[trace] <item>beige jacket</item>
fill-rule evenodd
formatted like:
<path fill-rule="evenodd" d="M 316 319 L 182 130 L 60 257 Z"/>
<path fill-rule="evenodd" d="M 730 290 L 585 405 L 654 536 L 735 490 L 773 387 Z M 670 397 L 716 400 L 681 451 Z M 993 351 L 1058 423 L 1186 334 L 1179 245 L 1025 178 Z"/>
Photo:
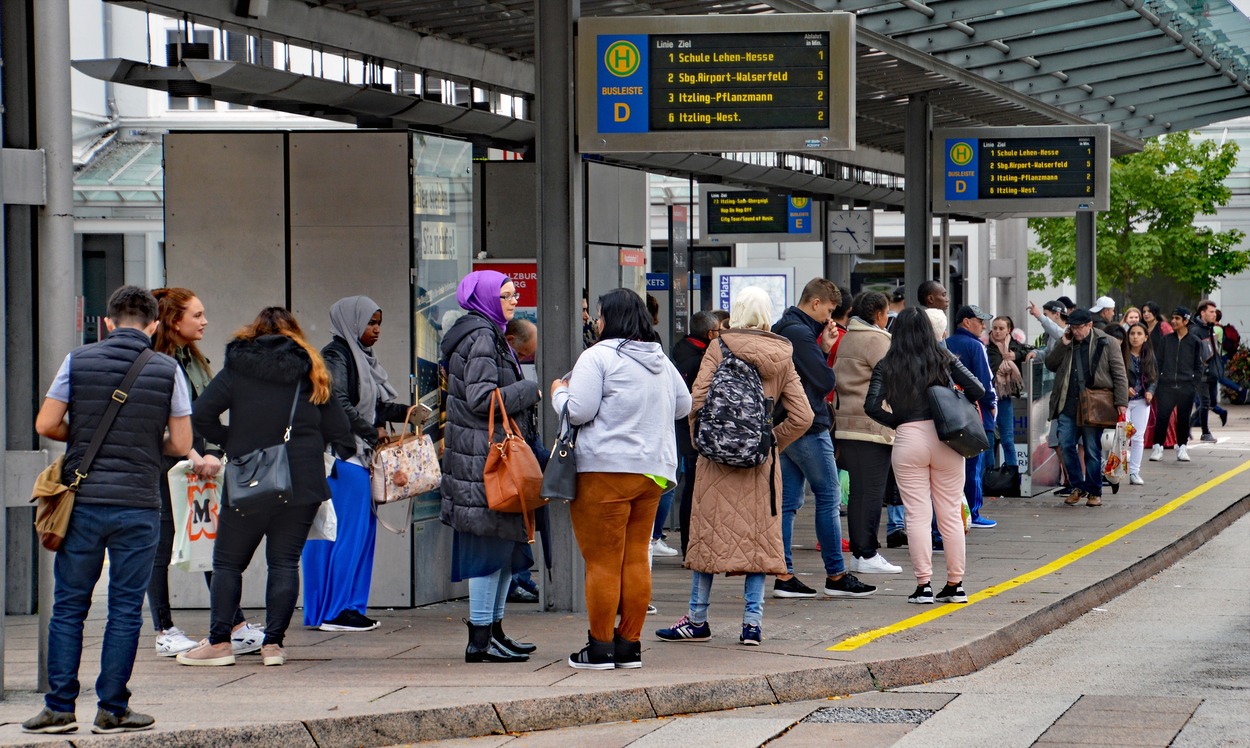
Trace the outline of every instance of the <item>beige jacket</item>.
<path fill-rule="evenodd" d="M 890 346 L 891 334 L 854 316 L 839 344 L 834 369 L 837 382 L 836 389 L 835 431 L 837 440 L 856 440 L 892 445 L 894 438 L 894 430 L 870 418 L 865 411 L 865 401 L 874 366 L 883 358 Z"/>
<path fill-rule="evenodd" d="M 806 432 L 814 417 L 793 363 L 791 343 L 785 338 L 769 332 L 737 329 L 723 332 L 721 338 L 734 355 L 758 368 L 765 393 L 785 409 L 787 418 L 774 426 L 778 456 L 754 468 L 735 468 L 698 457 L 692 503 L 690 535 L 685 563 L 686 568 L 711 573 L 734 572 L 759 572 L 783 575 L 786 571 L 781 530 L 782 486 L 779 453 Z M 693 388 L 693 406 L 690 418 L 693 429 L 695 415 L 704 405 L 711 379 L 722 357 L 720 345 L 714 341 L 708 346 Z"/>

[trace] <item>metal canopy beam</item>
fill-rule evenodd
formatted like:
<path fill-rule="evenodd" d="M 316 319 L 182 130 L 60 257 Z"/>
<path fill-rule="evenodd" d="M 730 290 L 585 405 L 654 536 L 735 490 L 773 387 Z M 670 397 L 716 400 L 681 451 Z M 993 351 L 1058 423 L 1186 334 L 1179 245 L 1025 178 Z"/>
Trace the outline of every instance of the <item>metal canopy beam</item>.
<path fill-rule="evenodd" d="M 892 38 L 922 50 L 942 50 L 969 44 L 984 44 L 991 41 L 1001 41 L 1015 49 L 1017 38 L 1035 34 L 1068 33 L 1090 27 L 1095 31 L 1106 26 L 1085 27 L 1083 22 L 1093 20 L 1107 21 L 1114 19 L 1120 21 L 1141 19 L 1129 10 L 1108 17 L 1106 2 L 1088 2 L 1069 9 L 1063 16 L 1061 24 L 1055 25 L 1056 18 L 1052 11 L 1044 10 L 997 16 L 982 20 L 961 21 L 953 27 L 920 30 L 906 34 L 891 33 Z M 973 33 L 967 33 L 959 27 L 966 28 Z M 1117 0 L 1113 4 L 1123 7 Z"/>
<path fill-rule="evenodd" d="M 1037 70 L 1065 72 L 1069 69 L 1098 64 L 1107 59 L 1134 59 L 1176 46 L 1174 42 L 1166 36 L 1146 37 L 1088 48 L 1043 55 L 1036 60 L 1040 65 L 1036 68 L 1021 59 L 1010 59 L 999 52 L 1000 62 L 981 65 L 974 64 L 963 59 L 966 53 L 956 52 L 937 55 L 940 59 L 968 68 L 989 79 L 1009 82 L 1019 77 L 1034 74 Z"/>
<path fill-rule="evenodd" d="M 271 38 L 299 41 L 313 48 L 359 57 L 362 53 L 412 71 L 429 71 L 504 91 L 532 95 L 535 90 L 534 64 L 491 51 L 435 36 L 420 34 L 413 30 L 370 18 L 298 0 L 267 0 L 267 10 L 259 18 L 241 17 L 235 13 L 239 3 L 235 0 L 111 0 L 117 4 L 179 18 L 188 15 L 194 20 L 210 20 L 231 30 L 264 34 Z"/>

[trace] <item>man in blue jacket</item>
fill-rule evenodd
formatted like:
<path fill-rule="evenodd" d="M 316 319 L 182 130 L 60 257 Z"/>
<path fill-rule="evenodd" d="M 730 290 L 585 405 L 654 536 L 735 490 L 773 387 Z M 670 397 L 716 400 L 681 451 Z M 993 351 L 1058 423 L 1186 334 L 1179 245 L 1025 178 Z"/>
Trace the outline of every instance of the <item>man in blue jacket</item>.
<path fill-rule="evenodd" d="M 977 378 L 985 389 L 985 395 L 979 402 L 983 424 L 988 434 L 994 429 L 997 396 L 993 386 L 993 376 L 989 366 L 986 347 L 981 338 L 986 322 L 993 317 L 975 305 L 964 305 L 957 310 L 954 321 L 956 326 L 954 333 L 947 341 L 947 347 Z M 970 508 L 972 526 L 980 528 L 994 528 L 997 521 L 981 516 L 982 494 L 981 466 L 985 453 L 966 459 L 965 468 L 965 493 Z"/>
<path fill-rule="evenodd" d="M 840 485 L 830 431 L 832 420 L 825 398 L 834 390 L 835 378 L 827 357 L 836 339 L 830 316 L 841 300 L 841 293 L 835 284 L 825 278 L 815 278 L 805 286 L 798 305 L 787 309 L 772 331 L 791 340 L 794 364 L 814 414 L 814 419 L 806 434 L 791 444 L 780 456 L 783 485 L 782 528 L 787 574 L 776 579 L 772 596 L 781 598 L 814 597 L 817 592 L 793 576 L 791 542 L 794 517 L 803 503 L 805 481 L 810 484 L 815 498 L 815 526 L 825 571 L 824 594 L 833 597 L 866 597 L 876 591 L 876 587 L 865 584 L 847 571 L 842 553 L 839 519 Z"/>

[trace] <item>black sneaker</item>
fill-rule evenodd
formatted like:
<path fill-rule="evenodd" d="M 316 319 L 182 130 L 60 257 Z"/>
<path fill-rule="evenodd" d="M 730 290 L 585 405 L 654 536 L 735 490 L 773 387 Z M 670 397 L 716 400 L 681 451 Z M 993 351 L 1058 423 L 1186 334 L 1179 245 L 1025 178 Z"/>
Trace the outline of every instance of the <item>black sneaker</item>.
<path fill-rule="evenodd" d="M 155 720 L 152 716 L 135 712 L 127 708 L 123 714 L 116 715 L 100 707 L 97 712 L 92 728 L 92 732 L 98 734 L 112 734 L 148 730 L 153 728 Z"/>
<path fill-rule="evenodd" d="M 938 594 L 934 598 L 937 602 L 948 603 L 968 603 L 968 597 L 961 583 L 957 583 L 953 584 L 947 583 Z"/>
<path fill-rule="evenodd" d="M 75 712 L 62 712 L 54 711 L 45 706 L 36 716 L 23 722 L 21 726 L 22 732 L 36 734 L 60 734 L 74 732 L 78 729 Z"/>
<path fill-rule="evenodd" d="M 887 548 L 892 548 L 907 547 L 907 536 L 905 531 L 895 531 L 887 535 Z"/>
<path fill-rule="evenodd" d="M 824 594 L 833 597 L 846 597 L 859 598 L 866 597 L 874 593 L 877 588 L 862 582 L 848 571 L 836 580 L 827 577 L 825 581 Z"/>
<path fill-rule="evenodd" d="M 773 598 L 812 598 L 816 596 L 816 591 L 802 583 L 797 577 L 792 577 L 787 580 L 774 580 Z"/>
<path fill-rule="evenodd" d="M 569 656 L 567 661 L 569 666 L 575 669 L 615 670 L 615 645 L 613 641 L 602 642 L 591 638 L 588 631 L 588 643 L 583 649 Z"/>
<path fill-rule="evenodd" d="M 641 642 L 632 642 L 622 639 L 617 633 L 614 637 L 614 667 L 618 669 L 634 669 L 642 667 L 641 654 Z"/>
<path fill-rule="evenodd" d="M 345 610 L 334 618 L 324 621 L 318 628 L 323 631 L 338 632 L 361 632 L 373 630 L 381 624 L 377 621 L 369 618 L 353 610 Z"/>
<path fill-rule="evenodd" d="M 935 600 L 932 588 L 929 583 L 919 584 L 916 589 L 908 598 L 908 603 L 917 604 L 933 604 Z"/>

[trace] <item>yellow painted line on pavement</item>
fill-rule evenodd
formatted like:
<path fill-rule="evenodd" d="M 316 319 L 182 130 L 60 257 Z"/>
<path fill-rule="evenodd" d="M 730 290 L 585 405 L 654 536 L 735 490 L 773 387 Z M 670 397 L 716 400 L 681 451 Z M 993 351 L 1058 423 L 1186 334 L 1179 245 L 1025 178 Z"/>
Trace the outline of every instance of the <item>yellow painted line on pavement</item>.
<path fill-rule="evenodd" d="M 828 648 L 827 651 L 852 651 L 881 638 L 920 626 L 941 617 L 958 611 L 983 600 L 989 599 L 1055 572 L 1123 538 L 1141 528 L 1163 517 L 1209 490 L 1245 472 L 1250 469 L 1250 460 L 1237 467 L 1200 485 L 1144 516 L 1080 548 L 1036 569 L 971 595 L 967 604 L 945 604 L 887 626 L 872 630 L 847 638 Z"/>

